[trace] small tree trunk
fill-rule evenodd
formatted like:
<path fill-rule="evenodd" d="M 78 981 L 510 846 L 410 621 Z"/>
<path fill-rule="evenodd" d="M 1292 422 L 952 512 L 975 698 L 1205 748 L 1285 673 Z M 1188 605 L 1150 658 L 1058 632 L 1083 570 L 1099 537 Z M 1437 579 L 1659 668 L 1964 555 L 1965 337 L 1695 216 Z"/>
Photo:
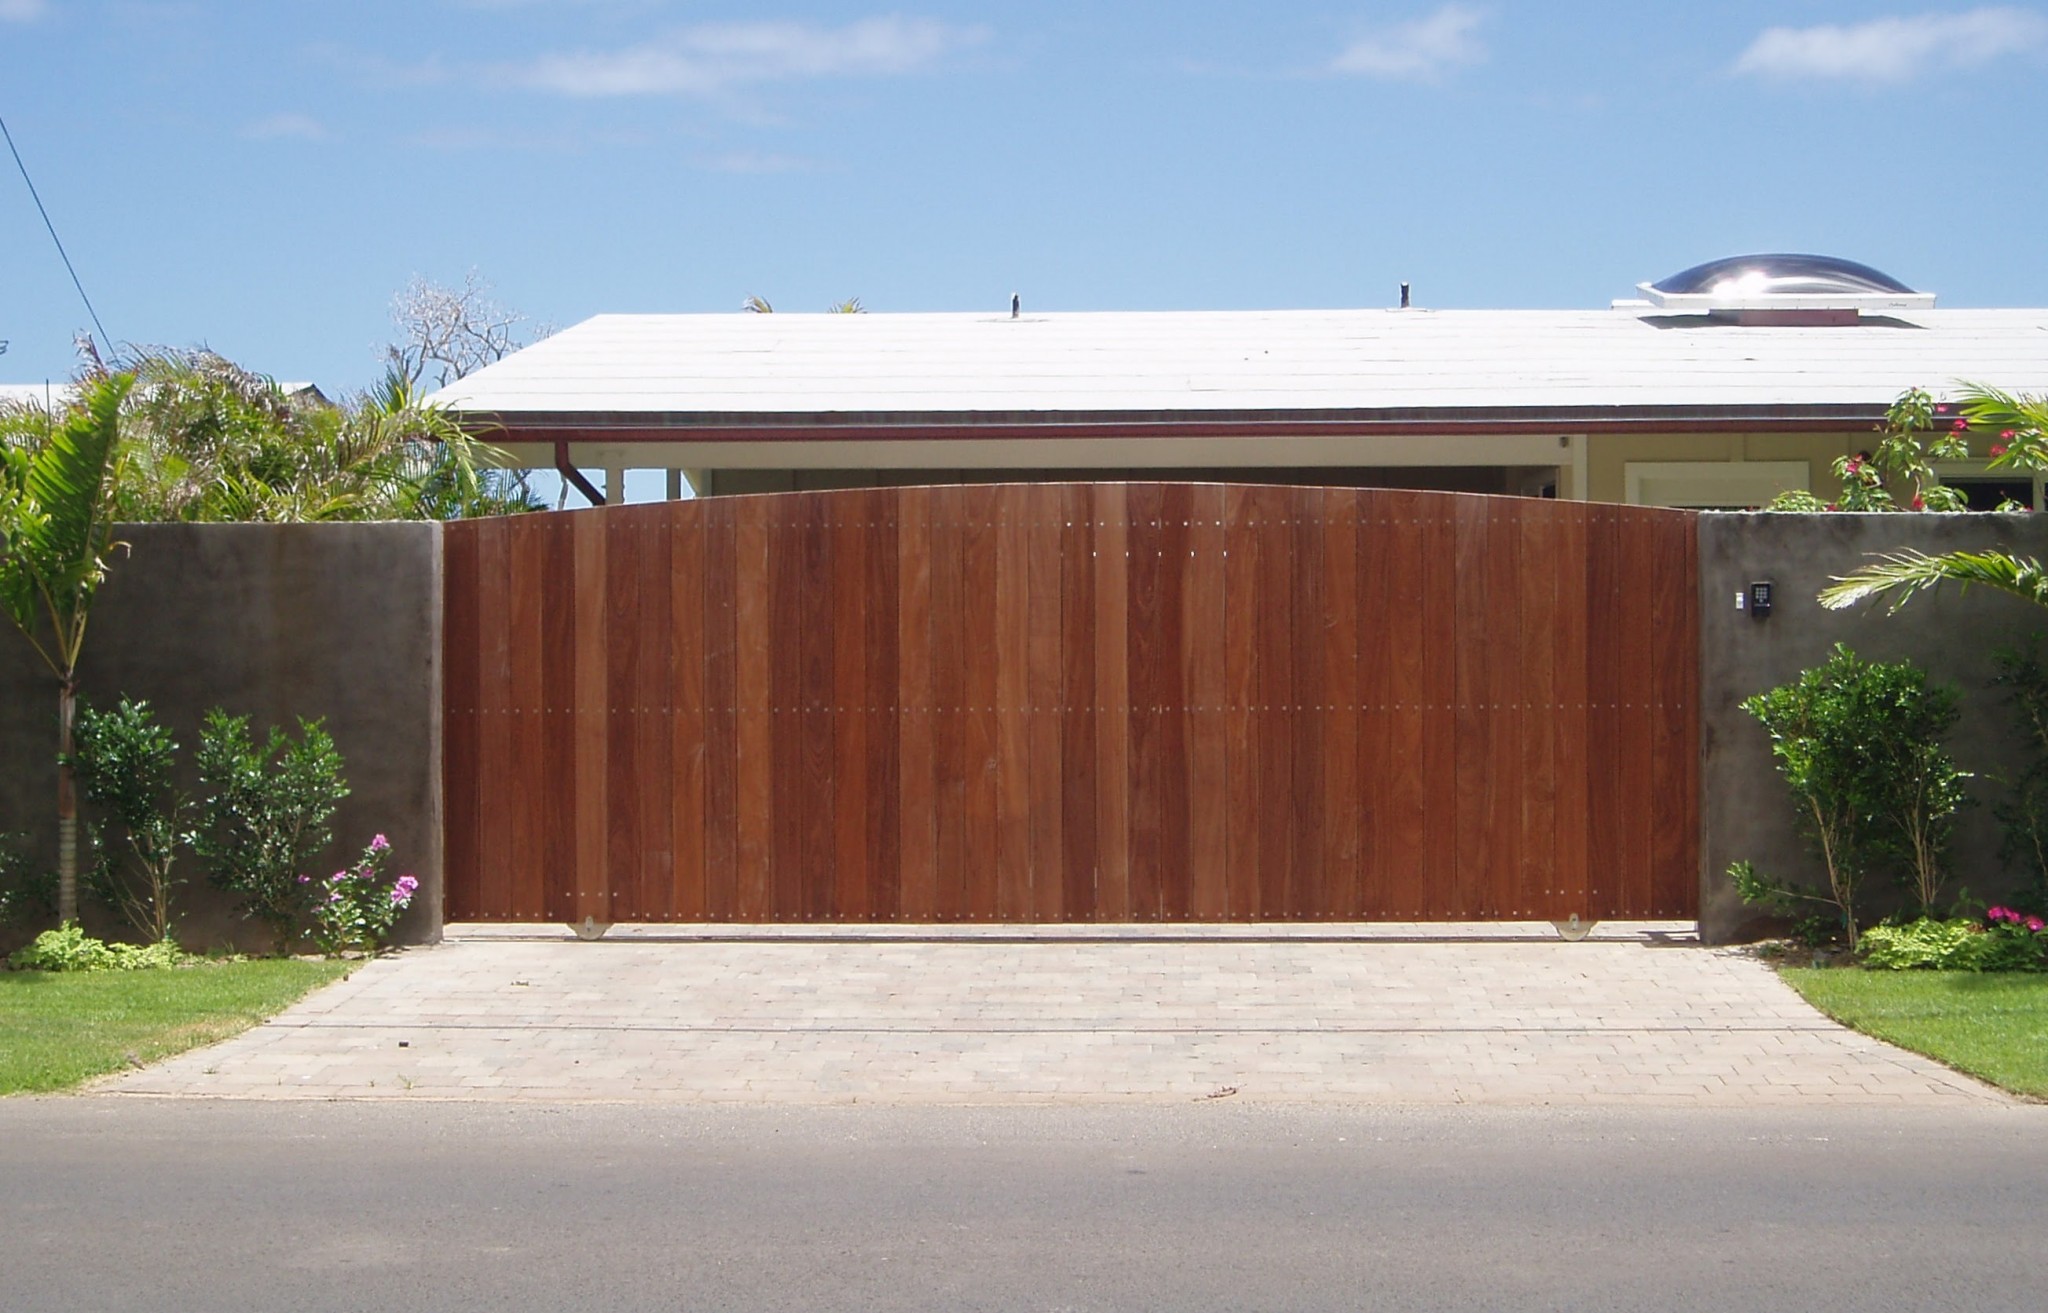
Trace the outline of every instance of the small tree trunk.
<path fill-rule="evenodd" d="M 78 920 L 77 860 L 77 813 L 75 781 L 71 758 L 74 748 L 74 724 L 76 689 L 73 681 L 66 679 L 60 683 L 59 714 L 58 817 L 58 913 L 60 924 Z"/>

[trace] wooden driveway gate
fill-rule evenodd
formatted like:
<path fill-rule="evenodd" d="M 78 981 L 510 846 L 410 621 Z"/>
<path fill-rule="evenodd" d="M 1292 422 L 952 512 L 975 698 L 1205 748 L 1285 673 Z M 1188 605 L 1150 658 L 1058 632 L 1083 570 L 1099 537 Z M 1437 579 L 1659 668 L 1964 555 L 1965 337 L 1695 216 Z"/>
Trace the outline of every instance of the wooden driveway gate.
<path fill-rule="evenodd" d="M 725 498 L 452 523 L 445 530 L 446 913 L 450 920 L 886 922 L 1265 921 L 1695 917 L 1697 908 L 1697 610 L 1694 517 L 1682 511 L 1408 491 L 1174 484 L 1075 484 L 902 488 Z"/>

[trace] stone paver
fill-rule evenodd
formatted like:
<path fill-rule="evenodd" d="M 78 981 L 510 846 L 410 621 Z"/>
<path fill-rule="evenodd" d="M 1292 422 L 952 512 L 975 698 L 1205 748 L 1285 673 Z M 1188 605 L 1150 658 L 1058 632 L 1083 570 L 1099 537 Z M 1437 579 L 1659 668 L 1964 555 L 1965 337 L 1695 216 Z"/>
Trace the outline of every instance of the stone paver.
<path fill-rule="evenodd" d="M 542 928 L 457 927 L 445 944 L 382 958 L 244 1036 L 102 1083 L 112 1093 L 230 1097 L 738 1102 L 1021 1102 L 1200 1099 L 1497 1104 L 1963 1104 L 2007 1101 L 1994 1089 L 1829 1022 L 1748 955 L 1693 944 L 1686 926 L 1606 926 L 1579 944 L 1532 927 L 1144 927 L 1033 932 L 980 928 L 948 933 L 622 928 L 600 943 L 577 943 Z"/>

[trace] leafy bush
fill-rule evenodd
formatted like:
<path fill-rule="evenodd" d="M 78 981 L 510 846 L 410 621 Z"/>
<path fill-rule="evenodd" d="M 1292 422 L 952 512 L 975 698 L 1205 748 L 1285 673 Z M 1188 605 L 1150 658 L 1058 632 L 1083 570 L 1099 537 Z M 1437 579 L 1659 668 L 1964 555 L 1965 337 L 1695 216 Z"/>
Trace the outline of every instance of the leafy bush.
<path fill-rule="evenodd" d="M 240 911 L 268 923 L 280 948 L 292 940 L 309 901 L 309 882 L 300 878 L 331 841 L 331 821 L 340 800 L 349 793 L 341 774 L 342 760 L 320 722 L 300 720 L 298 739 L 275 727 L 262 747 L 252 744 L 247 717 L 233 717 L 216 708 L 206 718 L 197 759 L 202 795 L 196 847 L 211 866 L 210 877 L 217 886 L 242 896 Z"/>
<path fill-rule="evenodd" d="M 38 871 L 22 857 L 15 845 L 18 836 L 0 833 L 0 925 L 24 923 L 55 916 L 56 877 L 54 872 Z"/>
<path fill-rule="evenodd" d="M 1890 407 L 1873 450 L 1835 459 L 1834 471 L 1841 484 L 1840 500 L 1827 504 L 1806 490 L 1783 493 L 1768 506 L 1769 510 L 1800 512 L 1840 511 L 1849 512 L 1913 511 L 1962 512 L 1968 507 L 1960 489 L 1941 484 L 1933 462 L 1967 457 L 1969 420 L 1943 418 L 1948 410 L 1923 389 L 1913 388 L 1900 395 Z"/>
<path fill-rule="evenodd" d="M 1925 672 L 1910 662 L 1867 663 L 1839 643 L 1826 663 L 1803 672 L 1798 680 L 1748 699 L 1742 705 L 1767 729 L 1778 766 L 1791 790 L 1803 829 L 1819 854 L 1827 884 L 1817 892 L 1757 872 L 1747 862 L 1730 869 L 1745 900 L 1786 912 L 1805 901 L 1834 907 L 1849 947 L 1856 948 L 1859 931 L 1857 903 L 1869 874 L 1889 866 L 1902 870 L 1923 911 L 1930 910 L 1945 880 L 1945 851 L 1956 812 L 1965 800 L 1962 773 L 1939 742 L 1957 716 L 1954 690 L 1928 684 Z"/>
<path fill-rule="evenodd" d="M 130 970 L 174 967 L 186 961 L 187 957 L 172 940 L 162 939 L 145 946 L 104 942 L 86 935 L 78 923 L 67 923 L 55 929 L 43 932 L 32 944 L 16 952 L 9 961 L 16 968 L 57 972 L 68 971 Z"/>
<path fill-rule="evenodd" d="M 2025 918 L 2004 908 L 1992 908 L 1983 921 L 1969 918 L 1938 920 L 1924 917 L 1905 925 L 1872 927 L 1863 936 L 1864 961 L 1867 966 L 1897 970 L 1928 969 L 1977 972 L 2039 971 L 2048 966 L 2048 935 L 2040 918 Z"/>
<path fill-rule="evenodd" d="M 76 723 L 72 764 L 82 796 L 100 813 L 118 823 L 127 849 L 125 860 L 107 853 L 103 829 L 95 828 L 92 841 L 101 854 L 88 877 L 96 893 L 151 943 L 171 937 L 173 892 L 179 883 L 171 874 L 178 850 L 192 841 L 183 827 L 189 803 L 173 784 L 178 744 L 155 718 L 147 703 L 123 699 L 114 710 L 101 712 L 82 705 Z"/>
<path fill-rule="evenodd" d="M 353 948 L 375 953 L 418 889 L 418 880 L 408 873 L 388 882 L 382 874 L 391 849 L 387 837 L 378 833 L 354 866 L 337 872 L 320 882 L 320 893 L 313 903 L 315 941 L 330 955 Z M 300 877 L 302 882 L 311 883 L 307 877 Z"/>
<path fill-rule="evenodd" d="M 2007 782 L 2007 795 L 1993 810 L 2004 829 L 2001 857 L 2025 871 L 2031 887 L 2024 900 L 2036 911 L 2048 911 L 2048 663 L 2042 659 L 2038 636 L 2023 646 L 2002 648 L 1995 653 L 1998 672 L 1992 683 L 2004 688 L 2027 753 L 2027 762 L 2017 777 Z"/>

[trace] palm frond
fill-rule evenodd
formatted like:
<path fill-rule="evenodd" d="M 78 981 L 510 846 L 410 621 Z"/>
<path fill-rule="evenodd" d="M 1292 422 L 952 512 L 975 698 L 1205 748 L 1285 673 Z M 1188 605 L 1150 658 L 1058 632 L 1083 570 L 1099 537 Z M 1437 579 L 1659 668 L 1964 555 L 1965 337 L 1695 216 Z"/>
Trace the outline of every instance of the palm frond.
<path fill-rule="evenodd" d="M 1818 595 L 1822 605 L 1830 609 L 1843 609 L 1882 595 L 1891 595 L 1890 609 L 1895 612 L 1915 595 L 1947 582 L 1965 589 L 1975 585 L 2009 594 L 2048 608 L 2048 572 L 2039 561 L 1994 550 L 1982 552 L 1954 551 L 1937 555 L 1907 550 L 1883 555 L 1877 562 L 1838 578 Z"/>

